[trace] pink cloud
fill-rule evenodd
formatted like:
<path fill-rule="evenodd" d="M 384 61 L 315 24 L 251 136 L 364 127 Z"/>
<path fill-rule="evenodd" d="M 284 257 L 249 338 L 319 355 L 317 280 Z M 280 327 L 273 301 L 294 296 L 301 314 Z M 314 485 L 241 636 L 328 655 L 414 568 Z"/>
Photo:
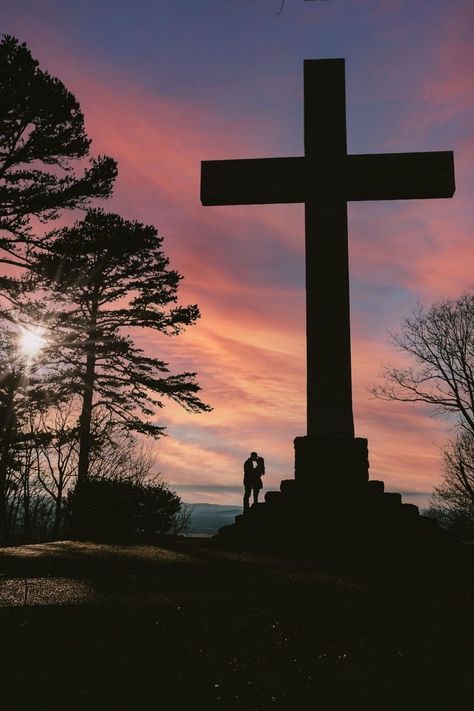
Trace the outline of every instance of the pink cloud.
<path fill-rule="evenodd" d="M 263 154 L 261 146 L 242 146 L 241 135 L 265 135 L 260 126 L 247 131 L 240 116 L 223 130 L 203 107 L 177 105 L 161 97 L 152 97 L 133 90 L 119 98 L 99 82 L 78 79 L 79 92 L 96 146 L 118 157 L 121 171 L 114 204 L 142 220 L 158 223 L 167 236 L 166 248 L 185 275 L 183 299 L 199 301 L 203 314 L 202 322 L 178 341 L 169 341 L 163 351 L 177 370 L 183 363 L 198 370 L 204 397 L 216 408 L 212 414 L 194 418 L 172 405 L 162 413 L 171 435 L 157 444 L 164 476 L 179 487 L 206 484 L 230 489 L 215 495 L 221 502 L 238 503 L 241 497 L 231 489 L 240 484 L 242 460 L 251 449 L 261 449 L 270 465 L 266 485 L 277 488 L 281 479 L 293 475 L 292 437 L 304 433 L 304 336 L 303 293 L 274 284 L 243 283 L 234 253 L 226 248 L 237 242 L 244 268 L 253 273 L 250 257 L 259 239 L 288 247 L 303 258 L 303 211 L 297 206 L 270 206 L 203 209 L 199 203 L 199 165 L 202 158 Z M 387 213 L 383 205 L 362 207 L 351 234 L 351 251 L 355 278 L 367 275 L 371 284 L 387 282 L 418 290 L 425 295 L 436 296 L 444 284 L 449 293 L 471 276 L 466 257 L 470 241 L 462 219 L 448 218 L 447 202 L 429 206 L 399 203 Z M 368 389 L 377 378 L 379 361 L 388 350 L 379 340 L 365 340 L 354 333 L 354 394 L 358 433 L 369 438 L 372 477 L 384 478 L 389 488 L 429 491 L 440 473 L 437 447 L 446 436 L 446 428 L 424 412 L 368 399 Z M 450 260 L 449 277 L 446 270 L 446 253 L 457 253 L 460 259 Z M 148 336 L 147 343 L 161 352 L 164 344 Z M 203 499 L 198 489 L 193 500 Z"/>
<path fill-rule="evenodd" d="M 472 71 L 474 60 L 474 47 L 472 41 L 472 25 L 474 21 L 474 9 L 471 3 L 465 3 L 461 6 L 450 8 L 447 17 L 447 21 L 443 29 L 443 39 L 437 53 L 437 63 L 431 76 L 426 77 L 423 89 L 423 97 L 427 103 L 437 108 L 443 120 L 466 109 L 472 109 L 474 105 L 474 77 Z"/>
<path fill-rule="evenodd" d="M 169 361 L 173 370 L 197 370 L 203 398 L 216 408 L 210 415 L 192 416 L 171 403 L 157 417 L 168 426 L 169 436 L 156 444 L 162 476 L 175 485 L 229 487 L 228 493 L 214 493 L 215 501 L 238 503 L 241 497 L 231 489 L 241 483 L 242 460 L 251 449 L 261 450 L 268 463 L 267 487 L 278 487 L 281 479 L 293 476 L 293 437 L 304 434 L 305 402 L 304 293 L 302 283 L 281 284 L 276 277 L 259 280 L 259 270 L 265 268 L 275 252 L 303 261 L 304 230 L 302 206 L 277 206 L 202 208 L 199 201 L 199 172 L 202 159 L 280 154 L 266 117 L 251 122 L 240 114 L 224 122 L 210 107 L 174 100 L 145 90 L 67 55 L 48 59 L 50 65 L 80 99 L 95 152 L 111 154 L 119 160 L 119 177 L 115 196 L 106 207 L 159 227 L 165 236 L 165 249 L 176 268 L 183 273 L 182 302 L 199 302 L 204 318 L 179 339 L 167 339 L 147 333 L 138 339 L 150 352 Z M 430 203 L 355 206 L 351 208 L 350 241 L 352 278 L 370 290 L 389 284 L 431 298 L 459 293 L 472 278 L 468 208 L 461 189 L 461 201 Z M 393 357 L 383 334 L 370 323 L 374 316 L 353 311 L 353 355 L 354 393 L 357 433 L 369 438 L 372 477 L 385 479 L 389 488 L 429 491 L 440 473 L 436 448 L 446 436 L 446 426 L 429 418 L 427 411 L 371 400 L 367 391 L 377 378 L 381 359 Z M 440 110 L 449 96 L 428 82 L 423 99 Z M 400 317 L 389 298 L 382 311 L 388 326 L 396 327 Z M 462 92 L 461 85 L 451 86 L 454 98 Z M 197 487 L 194 500 L 203 499 Z M 281 264 L 282 282 L 287 265 Z"/>
<path fill-rule="evenodd" d="M 210 354 L 208 364 L 201 373 L 200 380 L 204 387 L 204 393 L 217 409 L 205 418 L 190 418 L 177 407 L 166 408 L 166 421 L 171 436 L 159 442 L 160 462 L 176 486 L 206 483 L 229 487 L 229 493 L 219 492 L 219 500 L 228 503 L 239 503 L 241 497 L 230 489 L 240 483 L 242 459 L 252 449 L 260 449 L 267 459 L 268 473 L 265 484 L 269 488 L 278 488 L 281 479 L 293 476 L 292 438 L 304 432 L 304 354 L 293 361 L 290 375 L 287 357 L 277 357 L 274 353 L 227 338 L 217 338 L 212 330 L 206 334 L 206 343 L 200 341 L 198 349 L 206 357 Z M 357 436 L 368 437 L 372 478 L 384 479 L 388 490 L 430 491 L 440 474 L 439 448 L 446 441 L 446 423 L 431 418 L 425 409 L 371 399 L 369 388 L 377 381 L 381 368 L 381 360 L 394 359 L 388 344 L 381 348 L 380 342 L 353 338 L 354 402 Z M 193 501 L 202 499 L 202 493 L 196 490 Z"/>
<path fill-rule="evenodd" d="M 379 218 L 373 206 L 354 209 L 353 231 L 351 237 L 351 252 L 354 274 L 362 279 L 369 279 L 371 283 L 399 285 L 414 291 L 424 300 L 455 296 L 472 286 L 473 242 L 473 232 L 469 225 L 470 209 L 455 198 L 451 201 L 418 201 L 408 204 L 398 203 L 396 207 L 391 207 L 388 216 L 382 211 Z"/>

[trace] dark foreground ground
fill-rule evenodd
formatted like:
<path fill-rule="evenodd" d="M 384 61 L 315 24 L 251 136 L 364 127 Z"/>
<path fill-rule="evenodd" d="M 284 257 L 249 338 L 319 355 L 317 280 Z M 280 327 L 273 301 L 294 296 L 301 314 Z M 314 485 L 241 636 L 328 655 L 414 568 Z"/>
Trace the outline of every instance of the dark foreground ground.
<path fill-rule="evenodd" d="M 412 554 L 357 556 L 335 552 L 298 558 L 226 552 L 210 541 L 194 539 L 162 542 L 155 546 L 111 546 L 65 542 L 0 550 L 0 691 L 2 708 L 40 711 L 59 709 L 132 711 L 185 709 L 300 710 L 374 709 L 467 711 L 474 708 L 474 551 Z"/>

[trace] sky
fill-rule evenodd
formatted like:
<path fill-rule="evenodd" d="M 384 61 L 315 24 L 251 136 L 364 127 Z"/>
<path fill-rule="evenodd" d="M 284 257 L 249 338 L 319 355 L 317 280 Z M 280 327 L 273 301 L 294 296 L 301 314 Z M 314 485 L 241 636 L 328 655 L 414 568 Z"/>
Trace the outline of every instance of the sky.
<path fill-rule="evenodd" d="M 150 354 L 168 361 L 173 372 L 197 371 L 203 399 L 214 408 L 212 413 L 190 414 L 170 402 L 156 417 L 169 434 L 153 444 L 163 478 L 188 502 L 241 503 L 243 461 L 253 449 L 264 455 L 266 463 L 265 489 L 274 489 L 294 472 L 293 438 L 306 434 L 305 371 L 304 220 L 302 205 L 203 207 L 199 201 L 200 160 L 303 155 L 303 59 L 344 57 L 346 61 L 348 153 L 454 150 L 457 189 L 453 199 L 350 203 L 349 212 L 353 394 L 356 436 L 369 438 L 370 478 L 385 480 L 386 490 L 403 492 L 405 501 L 425 506 L 441 474 L 440 449 L 452 434 L 448 422 L 435 418 L 425 406 L 381 401 L 371 397 L 370 388 L 379 383 L 383 362 L 404 363 L 389 343 L 389 331 L 395 331 L 417 302 L 428 304 L 458 295 L 473 286 L 474 150 L 474 5 L 471 0 L 287 0 L 279 15 L 281 0 L 1 0 L 0 31 L 25 41 L 42 68 L 59 77 L 80 102 L 94 155 L 111 155 L 118 160 L 119 173 L 114 195 L 103 207 L 158 228 L 172 266 L 183 275 L 180 302 L 200 305 L 201 321 L 176 339 L 142 332 L 138 342 Z"/>

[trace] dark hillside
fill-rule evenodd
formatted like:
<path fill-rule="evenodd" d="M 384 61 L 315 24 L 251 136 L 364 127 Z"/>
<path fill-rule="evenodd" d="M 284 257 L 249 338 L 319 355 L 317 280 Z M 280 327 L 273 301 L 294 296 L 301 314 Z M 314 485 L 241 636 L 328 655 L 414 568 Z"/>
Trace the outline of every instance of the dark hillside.
<path fill-rule="evenodd" d="M 2 701 L 9 710 L 42 709 L 144 711 L 163 709 L 247 710 L 282 709 L 301 711 L 448 709 L 471 709 L 474 696 L 474 573 L 472 549 L 421 556 L 402 554 L 396 559 L 333 555 L 292 559 L 276 556 L 230 552 L 217 548 L 214 541 L 194 539 L 167 540 L 158 546 L 111 546 L 68 542 L 4 549 L 0 554 L 0 600 Z"/>

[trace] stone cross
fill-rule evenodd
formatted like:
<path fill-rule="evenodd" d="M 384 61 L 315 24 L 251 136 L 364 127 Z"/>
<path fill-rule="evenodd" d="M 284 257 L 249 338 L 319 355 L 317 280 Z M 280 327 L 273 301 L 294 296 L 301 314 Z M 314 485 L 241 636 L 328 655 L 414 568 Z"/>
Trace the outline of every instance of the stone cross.
<path fill-rule="evenodd" d="M 354 437 L 351 382 L 347 210 L 347 201 L 412 199 L 450 197 L 455 193 L 453 152 L 435 152 L 359 155 L 347 155 L 346 137 L 344 59 L 306 60 L 304 64 L 304 135 L 305 155 L 301 157 L 206 161 L 202 162 L 201 199 L 203 205 L 223 205 L 277 203 L 305 203 L 306 261 L 307 408 L 308 436 L 326 439 L 350 439 Z"/>

